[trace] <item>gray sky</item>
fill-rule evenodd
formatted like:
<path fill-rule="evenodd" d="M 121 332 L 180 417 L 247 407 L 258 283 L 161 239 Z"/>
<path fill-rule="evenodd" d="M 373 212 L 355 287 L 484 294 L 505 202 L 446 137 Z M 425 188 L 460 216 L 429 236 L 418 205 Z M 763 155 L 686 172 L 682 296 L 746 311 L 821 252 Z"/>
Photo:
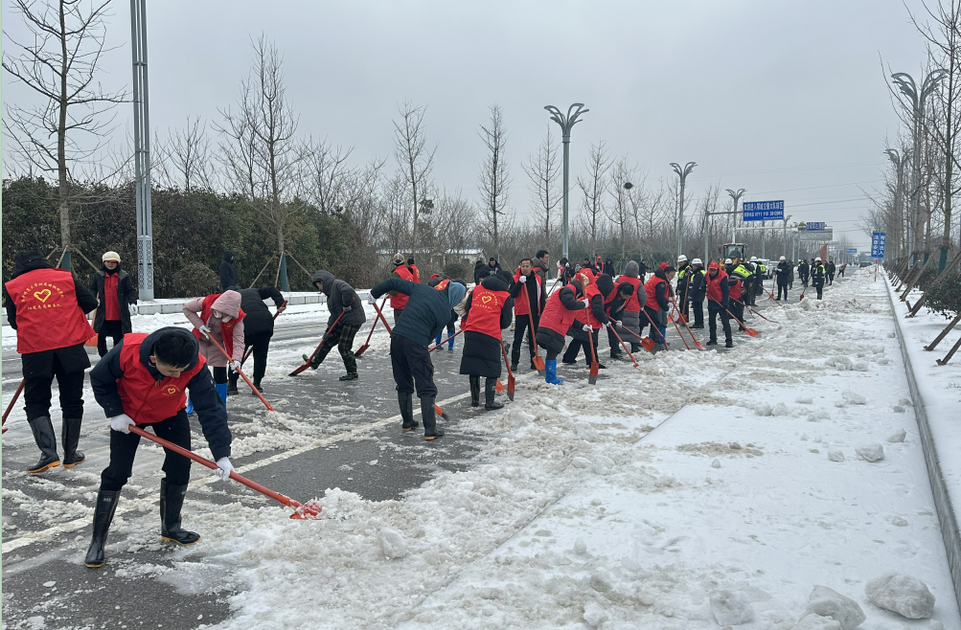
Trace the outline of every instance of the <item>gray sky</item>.
<path fill-rule="evenodd" d="M 919 77 L 925 49 L 900 0 L 730 0 L 589 2 L 494 0 L 483 3 L 423 1 L 337 2 L 167 0 L 147 4 L 151 125 L 163 139 L 169 129 L 184 127 L 187 116 L 219 122 L 218 108 L 233 104 L 254 57 L 249 40 L 264 33 L 284 55 L 289 100 L 300 117 L 300 133 L 354 149 L 352 163 L 361 164 L 375 156 L 390 157 L 398 102 L 428 106 L 425 123 L 429 142 L 436 145 L 435 182 L 477 200 L 477 178 L 485 150 L 477 132 L 494 103 L 501 105 L 508 134 L 507 157 L 512 169 L 511 205 L 522 214 L 531 206 L 528 179 L 520 167 L 545 136 L 548 120 L 544 105 L 553 104 L 565 111 L 572 102 L 584 102 L 590 110 L 572 132 L 571 179 L 583 171 L 591 144 L 604 140 L 612 157 L 625 155 L 647 173 L 650 182 L 675 176 L 668 163 L 695 161 L 699 164 L 687 181 L 687 198 L 696 203 L 710 185 L 747 189 L 746 201 L 784 199 L 792 221 L 827 221 L 864 249 L 871 238 L 855 230 L 857 217 L 868 205 L 861 190 L 879 188 L 886 163 L 885 140 L 897 136 L 900 123 L 892 107 L 885 80 L 887 67 Z M 130 86 L 129 3 L 114 0 L 107 45 L 119 47 L 105 59 L 103 82 L 107 88 Z M 24 32 L 17 16 L 3 3 L 3 29 L 16 36 Z M 3 80 L 3 100 L 24 99 L 24 89 Z M 125 125 L 131 107 L 122 105 L 118 121 Z M 572 189 L 572 214 L 580 206 L 576 191 Z M 908 8 L 921 8 L 918 0 L 907 0 Z"/>

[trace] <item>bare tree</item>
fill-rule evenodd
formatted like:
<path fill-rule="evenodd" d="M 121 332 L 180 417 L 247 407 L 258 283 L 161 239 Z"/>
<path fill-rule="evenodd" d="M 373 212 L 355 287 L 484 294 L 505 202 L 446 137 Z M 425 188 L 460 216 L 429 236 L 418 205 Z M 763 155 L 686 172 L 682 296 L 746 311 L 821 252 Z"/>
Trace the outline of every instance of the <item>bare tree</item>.
<path fill-rule="evenodd" d="M 398 107 L 398 111 L 401 117 L 399 121 L 394 121 L 395 134 L 394 141 L 394 153 L 400 169 L 411 191 L 409 199 L 412 217 L 412 226 L 410 244 L 412 255 L 417 249 L 418 222 L 422 207 L 427 210 L 427 206 L 423 202 L 423 190 L 428 186 L 436 148 L 426 150 L 426 132 L 424 128 L 424 118 L 426 107 L 415 107 L 408 101 Z"/>
<path fill-rule="evenodd" d="M 535 211 L 544 229 L 541 245 L 548 246 L 552 241 L 551 220 L 552 213 L 562 199 L 561 193 L 558 189 L 557 182 L 561 172 L 561 164 L 558 156 L 556 143 L 553 137 L 551 123 L 547 122 L 547 135 L 535 154 L 530 155 L 527 163 L 522 165 L 530 180 L 530 187 L 536 198 Z"/>
<path fill-rule="evenodd" d="M 583 203 L 585 223 L 590 233 L 590 246 L 592 260 L 597 254 L 597 238 L 599 230 L 602 226 L 605 205 L 603 199 L 606 187 L 606 174 L 610 167 L 606 155 L 604 142 L 600 141 L 596 146 L 592 144 L 587 166 L 587 176 L 578 178 L 577 183 L 584 195 Z"/>
<path fill-rule="evenodd" d="M 634 187 L 633 181 L 636 177 L 636 169 L 629 164 L 626 157 L 622 157 L 615 162 L 611 169 L 608 189 L 613 199 L 613 204 L 606 209 L 607 217 L 617 231 L 621 252 L 621 261 L 625 261 L 628 241 L 633 235 L 633 216 L 629 196 Z"/>
<path fill-rule="evenodd" d="M 498 231 L 500 216 L 505 214 L 511 180 L 505 154 L 507 135 L 500 106 L 496 104 L 490 107 L 490 122 L 486 125 L 480 125 L 479 135 L 483 141 L 487 152 L 480 168 L 478 188 L 482 196 L 481 206 L 487 229 L 493 241 L 495 256 L 499 251 L 499 236 Z"/>
<path fill-rule="evenodd" d="M 278 255 L 284 256 L 286 229 L 291 216 L 303 210 L 289 196 L 295 185 L 303 153 L 295 138 L 298 120 L 287 101 L 282 68 L 283 59 L 275 46 L 262 36 L 252 46 L 255 52 L 254 64 L 250 74 L 242 82 L 238 111 L 220 110 L 225 122 L 218 130 L 225 136 L 221 146 L 221 158 L 227 170 L 227 176 L 249 199 L 276 233 Z"/>
<path fill-rule="evenodd" d="M 105 48 L 108 0 L 100 2 L 83 2 L 79 0 L 60 0 L 51 4 L 25 0 L 15 0 L 13 7 L 23 17 L 33 41 L 17 41 L 4 30 L 8 50 L 12 46 L 18 53 L 3 55 L 2 68 L 39 96 L 39 105 L 27 107 L 8 104 L 2 122 L 4 133 L 14 142 L 14 151 L 30 169 L 57 176 L 61 243 L 64 253 L 64 267 L 70 268 L 72 191 L 72 170 L 90 161 L 105 147 L 113 117 L 107 115 L 113 107 L 125 99 L 125 92 L 106 92 L 96 80 L 102 55 L 109 50 Z"/>
<path fill-rule="evenodd" d="M 214 186 L 211 172 L 210 141 L 206 134 L 206 123 L 201 124 L 199 117 L 192 120 L 188 115 L 184 129 L 171 131 L 166 143 L 154 142 L 158 149 L 158 154 L 153 166 L 167 186 L 178 186 L 188 193 L 196 187 L 211 190 Z"/>
<path fill-rule="evenodd" d="M 352 152 L 353 148 L 330 147 L 326 140 L 308 145 L 303 164 L 304 172 L 300 179 L 305 188 L 304 193 L 305 198 L 312 202 L 324 214 L 340 214 L 347 206 L 354 171 L 347 165 L 347 160 Z"/>

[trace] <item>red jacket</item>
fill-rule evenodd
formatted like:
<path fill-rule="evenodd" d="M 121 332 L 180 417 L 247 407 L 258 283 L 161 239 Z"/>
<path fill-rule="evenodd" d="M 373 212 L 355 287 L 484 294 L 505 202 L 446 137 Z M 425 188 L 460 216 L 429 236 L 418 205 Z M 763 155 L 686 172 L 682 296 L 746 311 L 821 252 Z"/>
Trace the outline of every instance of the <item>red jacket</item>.
<path fill-rule="evenodd" d="M 119 271 L 115 273 L 104 273 L 104 302 L 101 306 L 104 310 L 104 317 L 105 321 L 121 321 L 121 316 L 118 295 L 119 275 Z"/>
<path fill-rule="evenodd" d="M 84 343 L 95 334 L 77 303 L 76 286 L 71 272 L 63 269 L 41 268 L 24 273 L 6 283 L 6 290 L 16 309 L 17 337 L 17 351 L 21 354 L 29 354 L 73 346 Z"/>
<path fill-rule="evenodd" d="M 409 299 L 409 296 L 400 293 L 390 296 L 390 306 L 394 309 L 404 309 Z M 401 279 L 415 282 L 413 274 L 406 265 L 399 265 L 394 269 L 394 273 L 398 275 Z"/>
<path fill-rule="evenodd" d="M 175 415 L 185 406 L 187 398 L 186 391 L 187 384 L 201 369 L 205 369 L 205 358 L 199 355 L 195 365 L 176 378 L 166 377 L 158 383 L 144 365 L 140 357 L 141 344 L 148 335 L 144 333 L 131 333 L 124 336 L 123 345 L 120 352 L 120 367 L 124 377 L 117 380 L 117 389 L 121 399 L 124 413 L 129 416 L 139 425 L 159 422 Z"/>

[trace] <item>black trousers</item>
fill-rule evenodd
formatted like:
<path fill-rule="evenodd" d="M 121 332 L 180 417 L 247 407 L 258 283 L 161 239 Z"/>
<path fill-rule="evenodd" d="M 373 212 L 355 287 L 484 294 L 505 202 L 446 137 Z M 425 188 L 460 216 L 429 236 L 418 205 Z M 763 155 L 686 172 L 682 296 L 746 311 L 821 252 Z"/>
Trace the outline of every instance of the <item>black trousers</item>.
<path fill-rule="evenodd" d="M 112 338 L 114 347 L 122 341 L 123 337 L 122 322 L 118 320 L 105 320 L 102 324 L 98 336 L 97 347 L 99 356 L 102 357 L 106 355 L 108 351 L 106 345 L 108 335 Z"/>
<path fill-rule="evenodd" d="M 436 398 L 437 390 L 433 380 L 433 367 L 428 349 L 405 337 L 392 334 L 390 352 L 393 375 L 398 393 L 415 393 L 415 385 L 418 398 Z"/>
<path fill-rule="evenodd" d="M 729 309 L 736 319 L 739 320 L 738 326 L 740 331 L 744 331 L 745 329 L 743 325 L 740 323 L 744 321 L 744 303 L 732 299 L 730 309 Z M 741 297 L 744 299 L 744 296 Z"/>
<path fill-rule="evenodd" d="M 511 364 L 516 366 L 519 362 L 522 343 L 526 330 L 531 360 L 535 355 L 535 347 L 532 332 L 536 331 L 536 328 L 539 324 L 539 315 L 516 315 L 513 343 L 511 350 Z M 533 318 L 534 330 L 529 327 Z"/>
<path fill-rule="evenodd" d="M 834 275 L 836 274 L 830 273 L 828 274 L 827 275 L 828 279 L 828 283 L 829 285 L 833 285 Z"/>
<path fill-rule="evenodd" d="M 569 344 L 563 356 L 563 362 L 568 363 L 575 363 L 579 352 L 583 348 L 586 363 L 589 365 L 592 361 L 592 355 L 588 340 L 581 340 L 574 338 Z M 591 340 L 594 350 L 594 354 L 596 357 L 599 338 L 599 329 L 592 329 Z"/>
<path fill-rule="evenodd" d="M 266 331 L 253 334 L 245 334 L 245 355 L 248 348 L 253 348 L 252 353 L 254 362 L 253 379 L 254 384 L 260 384 L 265 374 L 269 344 L 273 333 Z M 232 386 L 236 386 L 239 376 L 236 372 L 231 371 L 229 381 Z"/>
<path fill-rule="evenodd" d="M 717 310 L 709 309 L 709 327 L 710 339 L 715 342 L 717 338 L 717 324 L 716 317 L 719 313 L 721 319 L 723 331 L 725 335 L 725 340 L 728 341 L 732 340 L 732 332 L 729 314 L 724 310 Z"/>
<path fill-rule="evenodd" d="M 816 289 L 817 295 L 817 299 L 822 299 L 823 295 L 823 284 L 818 284 L 820 285 L 814 285 Z"/>
<path fill-rule="evenodd" d="M 125 434 L 121 432 L 110 430 L 110 460 L 107 468 L 101 473 L 101 491 L 119 491 L 130 478 L 136 453 L 141 437 L 134 433 Z M 150 425 L 140 425 L 140 429 L 151 425 L 156 435 L 186 449 L 190 449 L 191 437 L 189 422 L 185 410 L 181 410 L 176 415 Z M 189 481 L 191 460 L 165 448 L 165 459 L 162 467 L 169 485 L 186 485 Z"/>
<path fill-rule="evenodd" d="M 53 373 L 49 375 L 24 378 L 24 388 L 23 393 L 26 416 L 28 420 L 44 416 L 49 416 L 50 412 L 52 393 L 51 387 L 54 375 L 58 381 L 60 407 L 63 418 L 83 418 L 83 386 L 85 375 L 83 370 L 67 372 L 56 355 L 53 359 Z"/>
<path fill-rule="evenodd" d="M 690 310 L 694 315 L 694 325 L 699 328 L 703 328 L 704 324 L 703 300 L 695 301 L 691 300 Z"/>
<path fill-rule="evenodd" d="M 783 293 L 783 299 L 787 300 L 788 296 L 788 286 L 784 285 L 778 284 L 778 294 L 777 300 L 782 300 L 782 291 Z"/>

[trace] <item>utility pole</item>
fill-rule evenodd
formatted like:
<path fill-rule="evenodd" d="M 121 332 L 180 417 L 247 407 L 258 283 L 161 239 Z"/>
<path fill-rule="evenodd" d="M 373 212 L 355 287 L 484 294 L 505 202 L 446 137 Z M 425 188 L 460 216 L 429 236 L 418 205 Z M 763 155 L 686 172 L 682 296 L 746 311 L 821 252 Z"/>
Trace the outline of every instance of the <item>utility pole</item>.
<path fill-rule="evenodd" d="M 678 220 L 677 251 L 678 256 L 683 253 L 683 241 L 684 223 L 683 219 L 684 209 L 684 195 L 686 178 L 697 165 L 695 162 L 688 162 L 683 168 L 677 163 L 669 163 L 680 178 L 679 197 Z"/>
<path fill-rule="evenodd" d="M 569 258 L 569 156 L 570 134 L 572 127 L 579 121 L 578 117 L 583 113 L 588 112 L 583 103 L 575 103 L 570 106 L 566 116 L 556 107 L 552 105 L 543 107 L 551 114 L 550 118 L 560 126 L 562 131 L 563 155 L 563 214 L 562 243 L 563 257 Z"/>
<path fill-rule="evenodd" d="M 139 300 L 154 300 L 152 232 L 150 137 L 148 98 L 146 0 L 131 0 L 132 63 L 133 73 L 135 193 L 136 201 L 138 277 Z"/>

